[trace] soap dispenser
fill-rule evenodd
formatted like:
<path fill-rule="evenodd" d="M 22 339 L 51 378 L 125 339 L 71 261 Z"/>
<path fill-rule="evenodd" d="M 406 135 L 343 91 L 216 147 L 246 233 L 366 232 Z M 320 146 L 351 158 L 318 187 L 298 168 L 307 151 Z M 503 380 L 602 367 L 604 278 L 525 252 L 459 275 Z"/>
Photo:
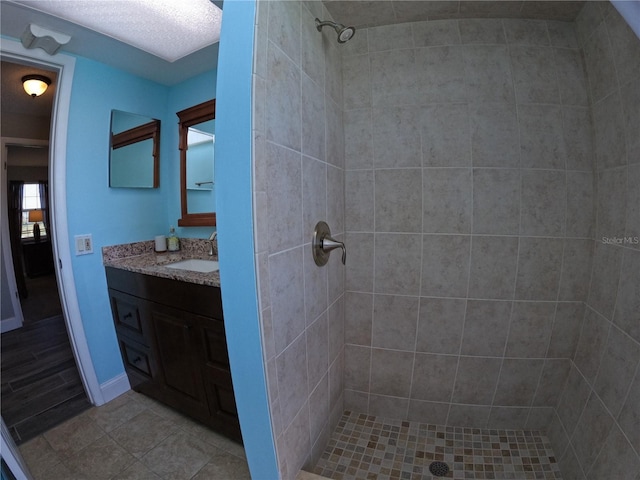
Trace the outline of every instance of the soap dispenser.
<path fill-rule="evenodd" d="M 175 233 L 175 230 L 173 226 L 171 226 L 169 235 L 167 239 L 167 246 L 169 251 L 178 251 L 180 248 L 180 243 L 178 238 Z"/>

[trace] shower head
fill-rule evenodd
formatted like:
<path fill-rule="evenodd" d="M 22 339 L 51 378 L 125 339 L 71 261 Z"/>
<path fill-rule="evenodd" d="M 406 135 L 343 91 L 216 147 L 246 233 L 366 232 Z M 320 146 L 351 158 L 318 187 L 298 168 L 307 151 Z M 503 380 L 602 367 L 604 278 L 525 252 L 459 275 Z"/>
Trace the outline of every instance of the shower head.
<path fill-rule="evenodd" d="M 323 26 L 330 26 L 334 28 L 338 35 L 338 43 L 345 43 L 353 37 L 355 33 L 355 28 L 351 26 L 345 27 L 344 25 L 330 21 L 320 21 L 317 17 L 315 20 L 317 30 L 322 31 Z"/>

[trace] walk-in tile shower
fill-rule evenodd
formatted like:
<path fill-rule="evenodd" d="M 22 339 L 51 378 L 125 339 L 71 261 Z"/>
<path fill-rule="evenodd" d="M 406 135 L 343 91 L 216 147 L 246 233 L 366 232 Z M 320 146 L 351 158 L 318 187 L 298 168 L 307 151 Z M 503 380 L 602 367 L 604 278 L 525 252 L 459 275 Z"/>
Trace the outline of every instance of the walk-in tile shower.
<path fill-rule="evenodd" d="M 254 68 L 254 179 L 255 232 L 261 316 L 272 422 L 282 478 L 294 478 L 299 468 L 311 469 L 319 462 L 346 411 L 378 423 L 455 432 L 518 432 L 522 437 L 541 433 L 553 449 L 548 474 L 581 479 L 615 478 L 637 480 L 640 467 L 640 89 L 640 41 L 610 2 L 508 2 L 506 10 L 491 10 L 492 2 L 269 2 L 258 2 Z M 321 220 L 330 225 L 333 237 L 345 243 L 348 254 L 345 268 L 335 254 L 323 268 L 313 263 L 311 242 L 315 224 Z M 339 45 L 332 30 L 317 31 L 316 17 L 357 27 L 349 42 Z M 546 478 L 534 476 L 460 476 L 460 468 L 474 470 L 474 463 L 454 462 L 448 478 Z M 355 471 L 365 471 L 371 459 L 359 457 Z M 416 475 L 432 478 L 425 460 Z M 416 16 L 421 3 L 429 6 Z"/>

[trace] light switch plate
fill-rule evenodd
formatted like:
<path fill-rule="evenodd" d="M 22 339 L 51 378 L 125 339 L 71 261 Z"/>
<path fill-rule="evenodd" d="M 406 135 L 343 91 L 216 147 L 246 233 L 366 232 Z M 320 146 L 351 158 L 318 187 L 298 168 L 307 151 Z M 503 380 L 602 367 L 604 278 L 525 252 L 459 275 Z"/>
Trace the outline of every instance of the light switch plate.
<path fill-rule="evenodd" d="M 74 236 L 75 244 L 75 252 L 76 256 L 80 255 L 93 254 L 93 243 L 91 234 L 84 234 L 82 235 L 78 235 Z"/>

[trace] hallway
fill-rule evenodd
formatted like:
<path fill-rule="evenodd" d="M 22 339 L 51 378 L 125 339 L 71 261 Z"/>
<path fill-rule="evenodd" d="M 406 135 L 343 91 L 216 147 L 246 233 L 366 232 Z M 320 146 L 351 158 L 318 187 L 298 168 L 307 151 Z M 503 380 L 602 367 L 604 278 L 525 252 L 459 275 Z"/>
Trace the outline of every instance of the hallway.
<path fill-rule="evenodd" d="M 1 342 L 1 374 L 2 416 L 14 439 L 18 445 L 79 414 L 91 406 L 86 396 L 73 356 L 60 305 L 55 274 L 27 279 L 28 298 L 22 300 L 24 327 L 2 334 Z"/>

